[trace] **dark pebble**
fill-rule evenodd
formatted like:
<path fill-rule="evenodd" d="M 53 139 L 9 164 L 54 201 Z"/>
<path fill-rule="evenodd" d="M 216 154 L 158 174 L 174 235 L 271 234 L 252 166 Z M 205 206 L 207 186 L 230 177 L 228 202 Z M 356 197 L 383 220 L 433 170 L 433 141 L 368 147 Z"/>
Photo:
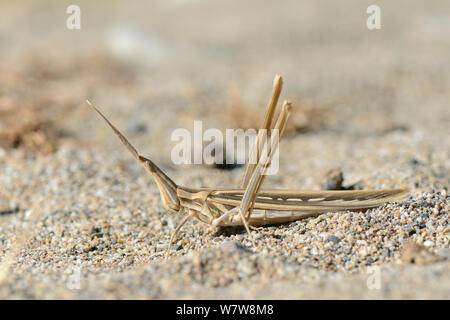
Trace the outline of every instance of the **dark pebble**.
<path fill-rule="evenodd" d="M 331 235 L 327 240 L 336 243 L 334 244 L 338 244 L 341 240 L 337 237 L 333 235 Z"/>
<path fill-rule="evenodd" d="M 370 257 L 367 259 L 367 264 L 371 264 L 375 262 L 376 260 L 376 258 Z"/>
<path fill-rule="evenodd" d="M 412 234 L 416 233 L 415 229 L 414 229 L 410 227 L 405 227 L 404 230 L 407 234 L 409 236 L 414 235 Z"/>

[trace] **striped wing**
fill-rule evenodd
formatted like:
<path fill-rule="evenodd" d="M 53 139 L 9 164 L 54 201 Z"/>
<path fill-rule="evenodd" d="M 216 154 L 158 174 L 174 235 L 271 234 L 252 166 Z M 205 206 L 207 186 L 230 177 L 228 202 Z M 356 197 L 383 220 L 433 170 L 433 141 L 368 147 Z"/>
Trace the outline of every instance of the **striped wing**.
<path fill-rule="evenodd" d="M 279 190 L 262 190 L 259 192 L 255 202 L 254 209 L 266 210 L 283 211 L 321 212 L 351 210 L 371 208 L 389 202 L 397 201 L 404 198 L 409 194 L 405 189 L 392 189 L 390 190 L 367 190 L 345 191 L 301 191 Z M 208 201 L 217 204 L 234 207 L 240 205 L 245 190 L 241 189 L 232 189 L 228 190 L 217 190 L 212 192 L 208 197 Z"/>

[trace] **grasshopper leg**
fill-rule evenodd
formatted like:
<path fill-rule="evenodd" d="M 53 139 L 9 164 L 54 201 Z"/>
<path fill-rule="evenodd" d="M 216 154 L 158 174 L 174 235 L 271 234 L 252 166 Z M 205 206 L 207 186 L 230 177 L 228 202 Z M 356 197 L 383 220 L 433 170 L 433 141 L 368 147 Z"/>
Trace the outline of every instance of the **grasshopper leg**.
<path fill-rule="evenodd" d="M 185 216 L 176 228 L 172 234 L 169 243 L 169 245 L 166 251 L 165 258 L 167 259 L 170 255 L 170 251 L 172 247 L 176 237 L 178 233 L 187 221 L 188 221 L 193 217 L 194 217 L 196 212 L 194 211 L 192 211 L 192 212 Z"/>
<path fill-rule="evenodd" d="M 275 111 L 282 88 L 283 84 L 282 76 L 276 75 L 274 79 L 272 95 L 267 105 L 265 115 L 264 122 L 261 128 L 268 134 L 270 129 L 271 129 Z M 243 176 L 241 184 L 241 188 L 246 188 L 257 165 L 261 153 L 261 149 L 260 151 L 263 136 L 262 132 L 260 131 L 255 142 L 250 155 L 249 160 L 256 157 L 256 163 L 247 163 L 246 169 Z"/>
<path fill-rule="evenodd" d="M 234 208 L 228 211 L 219 217 L 213 220 L 212 223 L 213 226 L 217 226 L 230 215 L 235 213 L 238 209 L 238 207 L 234 207 Z"/>
<path fill-rule="evenodd" d="M 285 101 L 274 128 L 278 130 L 278 136 L 272 136 L 270 142 L 266 139 L 263 157 L 259 158 L 257 166 L 255 168 L 246 188 L 240 205 L 239 210 L 243 223 L 247 230 L 247 231 L 251 237 L 251 234 L 247 222 L 251 219 L 252 210 L 261 186 L 265 177 L 264 170 L 269 167 L 274 154 L 278 147 L 281 138 L 284 132 L 292 107 L 288 101 Z"/>

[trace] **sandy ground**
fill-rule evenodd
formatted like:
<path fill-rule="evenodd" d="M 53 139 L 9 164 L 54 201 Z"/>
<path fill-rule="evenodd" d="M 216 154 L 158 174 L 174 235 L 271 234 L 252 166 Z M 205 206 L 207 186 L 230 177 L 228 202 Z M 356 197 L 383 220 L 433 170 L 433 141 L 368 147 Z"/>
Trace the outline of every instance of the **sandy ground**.
<path fill-rule="evenodd" d="M 371 32 L 366 28 L 366 3 L 359 1 L 320 1 L 312 3 L 261 1 L 168 1 L 114 3 L 81 1 L 82 30 L 68 30 L 65 24 L 68 1 L 2 1 L 0 10 L 0 299 L 44 298 L 146 298 L 157 299 L 200 298 L 273 299 L 300 298 L 370 298 L 407 299 L 450 298 L 449 258 L 450 110 L 450 7 L 448 1 L 377 1 L 382 10 L 382 29 Z M 225 170 L 205 165 L 178 166 L 171 161 L 171 134 L 175 128 L 192 129 L 194 120 L 202 120 L 204 128 L 259 127 L 275 74 L 282 74 L 285 84 L 282 96 L 294 102 L 293 116 L 281 145 L 280 173 L 265 180 L 264 188 L 320 190 L 330 169 L 341 168 L 345 185 L 362 189 L 407 188 L 411 194 L 405 200 L 362 212 L 331 213 L 253 232 L 256 248 L 242 228 L 215 229 L 196 222 L 184 226 L 169 260 L 161 259 L 172 232 L 182 218 L 163 209 L 156 185 L 84 101 L 87 97 L 96 103 L 129 138 L 142 154 L 151 158 L 180 185 L 226 187 L 238 186 L 244 167 Z"/>

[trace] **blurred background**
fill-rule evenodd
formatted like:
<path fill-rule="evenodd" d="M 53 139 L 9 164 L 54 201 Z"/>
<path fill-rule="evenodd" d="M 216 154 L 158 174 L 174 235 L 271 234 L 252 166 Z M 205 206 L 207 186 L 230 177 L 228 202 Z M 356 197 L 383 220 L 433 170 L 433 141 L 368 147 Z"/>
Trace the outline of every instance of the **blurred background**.
<path fill-rule="evenodd" d="M 398 130 L 420 130 L 425 135 L 436 134 L 428 130 L 447 130 L 449 121 L 450 69 L 450 5 L 448 1 L 376 1 L 381 8 L 381 30 L 368 30 L 366 9 L 373 2 L 348 0 L 338 4 L 333 1 L 302 2 L 298 1 L 243 1 L 163 0 L 151 1 L 2 1 L 0 13 L 0 111 L 1 115 L 0 144 L 4 148 L 20 148 L 47 153 L 55 151 L 62 143 L 71 142 L 118 146 L 110 134 L 86 106 L 83 100 L 92 99 L 121 127 L 135 137 L 146 152 L 159 151 L 165 162 L 170 153 L 170 133 L 175 128 L 193 126 L 193 119 L 205 120 L 210 127 L 226 128 L 259 126 L 271 88 L 274 75 L 281 74 L 286 82 L 282 97 L 292 100 L 296 109 L 291 124 L 292 134 L 327 130 L 336 134 L 348 133 L 354 135 L 381 134 Z M 81 30 L 68 30 L 66 8 L 75 3 L 81 8 Z"/>

